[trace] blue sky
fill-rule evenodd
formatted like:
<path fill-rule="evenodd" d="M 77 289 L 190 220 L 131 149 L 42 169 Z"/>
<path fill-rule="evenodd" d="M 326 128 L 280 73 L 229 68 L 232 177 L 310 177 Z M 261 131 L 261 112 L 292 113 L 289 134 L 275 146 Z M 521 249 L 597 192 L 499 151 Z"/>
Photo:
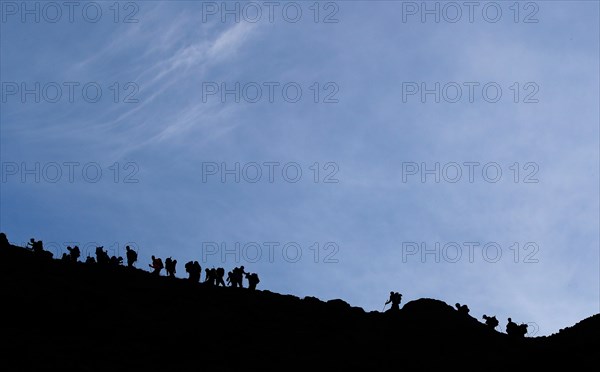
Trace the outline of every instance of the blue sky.
<path fill-rule="evenodd" d="M 182 265 L 193 258 L 204 267 L 222 266 L 228 269 L 241 265 L 261 276 L 260 289 L 326 299 L 341 298 L 368 311 L 381 309 L 391 290 L 402 292 L 404 302 L 424 297 L 469 304 L 472 316 L 497 315 L 503 330 L 507 319 L 538 324 L 537 335 L 549 335 L 599 311 L 599 49 L 598 2 L 589 1 L 477 2 L 472 10 L 458 2 L 428 2 L 429 15 L 419 2 L 389 1 L 279 2 L 271 9 L 263 2 L 226 2 L 156 1 L 120 2 L 118 12 L 112 2 L 76 2 L 71 12 L 60 2 L 2 2 L 0 25 L 2 100 L 0 113 L 2 170 L 0 224 L 11 242 L 20 244 L 34 236 L 59 255 L 74 241 L 86 250 L 100 244 L 121 256 L 127 243 L 140 252 L 138 267 L 147 268 L 151 255 L 178 258 L 178 277 L 186 276 Z"/>

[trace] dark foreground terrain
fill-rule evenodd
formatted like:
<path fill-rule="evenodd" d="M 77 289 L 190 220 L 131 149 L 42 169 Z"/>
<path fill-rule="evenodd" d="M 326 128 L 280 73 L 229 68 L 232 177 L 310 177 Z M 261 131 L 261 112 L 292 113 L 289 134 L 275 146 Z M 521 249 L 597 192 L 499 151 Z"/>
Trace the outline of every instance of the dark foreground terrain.
<path fill-rule="evenodd" d="M 11 246 L 0 249 L 0 282 L 2 307 L 0 368 L 4 371 L 105 371 L 120 370 L 153 371 L 305 370 L 346 369 L 370 371 L 391 370 L 513 370 L 570 365 L 569 370 L 587 370 L 598 363 L 600 340 L 600 314 L 588 318 L 551 336 L 515 339 L 491 329 L 472 317 L 463 315 L 445 303 L 434 299 L 421 299 L 404 304 L 398 313 L 366 312 L 341 300 L 324 302 L 313 297 L 303 298 L 258 290 L 208 287 L 182 279 L 156 277 L 143 270 L 67 262 L 36 257 L 29 249 Z M 498 330 L 504 330 L 506 320 L 500 319 Z"/>

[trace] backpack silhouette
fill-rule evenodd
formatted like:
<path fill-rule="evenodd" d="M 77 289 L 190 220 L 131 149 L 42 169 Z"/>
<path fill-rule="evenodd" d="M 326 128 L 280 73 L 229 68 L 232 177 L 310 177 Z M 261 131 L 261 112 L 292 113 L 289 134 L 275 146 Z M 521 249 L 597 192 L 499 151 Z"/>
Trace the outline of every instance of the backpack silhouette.
<path fill-rule="evenodd" d="M 137 261 L 138 256 L 136 251 L 130 248 L 130 246 L 126 246 L 126 253 L 127 263 L 128 267 L 133 267 L 135 262 Z"/>

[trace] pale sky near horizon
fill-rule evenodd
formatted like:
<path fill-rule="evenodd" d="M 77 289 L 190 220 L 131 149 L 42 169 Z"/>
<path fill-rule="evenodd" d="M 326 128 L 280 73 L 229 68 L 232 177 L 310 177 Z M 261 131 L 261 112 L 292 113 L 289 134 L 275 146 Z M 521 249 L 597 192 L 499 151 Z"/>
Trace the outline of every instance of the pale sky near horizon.
<path fill-rule="evenodd" d="M 185 277 L 184 262 L 197 259 L 203 268 L 240 266 L 260 275 L 259 289 L 327 300 L 340 298 L 367 311 L 381 310 L 391 290 L 403 293 L 403 303 L 425 297 L 469 305 L 472 316 L 496 315 L 504 332 L 507 318 L 532 324 L 535 335 L 550 335 L 600 311 L 599 6 L 597 1 L 498 1 L 494 2 L 402 1 L 210 2 L 174 1 L 21 2 L 0 1 L 0 152 L 2 165 L 0 227 L 12 243 L 22 244 L 35 236 L 58 256 L 75 243 L 91 254 L 96 244 L 122 256 L 128 243 L 140 252 L 138 267 L 148 269 L 151 255 L 178 259 L 177 276 Z"/>

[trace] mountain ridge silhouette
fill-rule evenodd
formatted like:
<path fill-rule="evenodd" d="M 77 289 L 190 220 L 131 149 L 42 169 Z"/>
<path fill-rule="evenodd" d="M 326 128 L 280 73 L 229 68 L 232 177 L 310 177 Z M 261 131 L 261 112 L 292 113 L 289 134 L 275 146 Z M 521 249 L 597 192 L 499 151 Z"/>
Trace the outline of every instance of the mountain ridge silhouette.
<path fill-rule="evenodd" d="M 600 314 L 596 314 L 549 336 L 514 338 L 502 333 L 507 323 L 502 320 L 494 331 L 477 319 L 460 313 L 453 307 L 440 300 L 423 298 L 406 302 L 395 312 L 366 311 L 341 299 L 324 301 L 312 296 L 301 298 L 293 295 L 243 288 L 210 287 L 184 279 L 155 276 L 144 270 L 122 266 L 104 266 L 97 264 L 75 263 L 35 256 L 30 249 L 11 245 L 0 249 L 0 283 L 4 283 L 4 335 L 9 344 L 5 347 L 6 361 L 17 367 L 9 370 L 47 370 L 53 367 L 83 371 L 115 369 L 130 370 L 197 370 L 205 367 L 225 370 L 246 369 L 342 368 L 347 367 L 428 369 L 456 365 L 463 369 L 539 367 L 567 363 L 572 366 L 595 362 L 600 344 Z"/>

